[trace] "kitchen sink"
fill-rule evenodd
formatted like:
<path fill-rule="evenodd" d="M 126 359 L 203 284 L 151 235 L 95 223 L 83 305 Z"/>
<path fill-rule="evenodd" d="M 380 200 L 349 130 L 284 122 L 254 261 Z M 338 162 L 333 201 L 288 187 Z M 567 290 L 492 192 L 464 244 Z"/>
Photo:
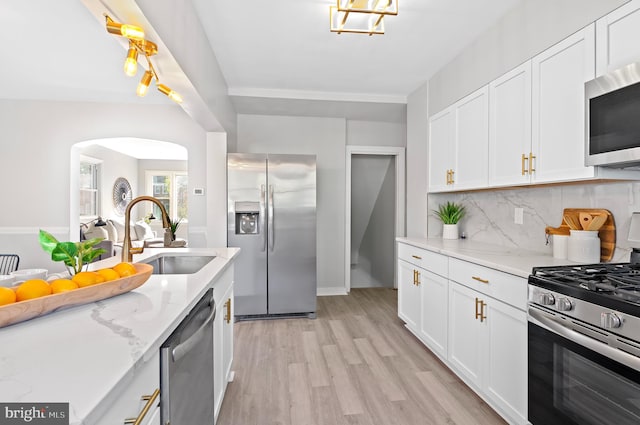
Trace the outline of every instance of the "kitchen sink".
<path fill-rule="evenodd" d="M 161 274 L 165 275 L 170 274 L 192 274 L 197 272 L 203 267 L 215 258 L 215 256 L 209 255 L 179 255 L 172 253 L 168 253 L 155 256 L 142 262 L 150 265 L 154 268 L 152 274 Z"/>

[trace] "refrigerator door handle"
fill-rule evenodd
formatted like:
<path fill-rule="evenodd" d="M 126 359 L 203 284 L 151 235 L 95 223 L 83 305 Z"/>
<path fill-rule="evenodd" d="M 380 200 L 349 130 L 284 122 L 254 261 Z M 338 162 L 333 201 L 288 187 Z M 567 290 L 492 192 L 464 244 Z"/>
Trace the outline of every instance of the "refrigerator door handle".
<path fill-rule="evenodd" d="M 274 193 L 273 185 L 269 185 L 269 189 L 268 212 L 268 242 L 270 251 L 273 252 L 274 246 L 274 200 L 273 191 Z"/>
<path fill-rule="evenodd" d="M 266 250 L 267 240 L 265 229 L 266 221 L 265 212 L 265 204 L 266 198 L 265 200 L 266 194 L 265 185 L 263 184 L 260 189 L 260 220 L 261 220 L 260 227 L 260 231 L 262 239 L 260 252 L 264 252 Z"/>

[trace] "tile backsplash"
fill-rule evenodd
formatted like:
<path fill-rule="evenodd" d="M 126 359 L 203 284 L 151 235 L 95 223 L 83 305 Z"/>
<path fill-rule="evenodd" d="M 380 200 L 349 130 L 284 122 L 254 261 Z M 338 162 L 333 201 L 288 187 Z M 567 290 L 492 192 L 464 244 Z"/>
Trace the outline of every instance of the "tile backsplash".
<path fill-rule="evenodd" d="M 590 208 L 607 209 L 612 213 L 616 227 L 616 247 L 612 262 L 628 262 L 631 249 L 627 239 L 632 212 L 640 211 L 640 182 L 615 182 L 607 183 L 573 184 L 558 186 L 546 186 L 448 194 L 428 194 L 428 237 L 434 237 L 442 234 L 442 224 L 432 212 L 440 204 L 452 201 L 463 203 L 467 209 L 467 213 L 460 223 L 460 232 L 464 232 L 467 238 L 477 241 L 553 254 L 551 242 L 547 245 L 544 230 L 546 226 L 558 227 L 562 222 L 562 211 L 566 208 Z M 514 224 L 515 208 L 522 208 L 524 212 L 523 224 Z"/>

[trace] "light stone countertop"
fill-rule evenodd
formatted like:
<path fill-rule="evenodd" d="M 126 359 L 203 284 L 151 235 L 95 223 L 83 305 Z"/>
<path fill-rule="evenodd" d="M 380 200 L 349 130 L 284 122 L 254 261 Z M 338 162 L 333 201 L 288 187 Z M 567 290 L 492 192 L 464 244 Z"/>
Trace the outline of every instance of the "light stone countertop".
<path fill-rule="evenodd" d="M 434 252 L 494 269 L 525 278 L 529 277 L 533 267 L 578 264 L 566 259 L 557 259 L 552 256 L 533 251 L 528 251 L 517 248 L 511 248 L 472 241 L 467 239 L 447 240 L 440 238 L 415 238 L 397 237 L 396 241 Z"/>
<path fill-rule="evenodd" d="M 166 339 L 210 287 L 215 287 L 215 282 L 231 264 L 239 249 L 235 248 L 201 249 L 189 248 L 169 249 L 146 249 L 143 254 L 134 255 L 134 261 L 139 262 L 161 252 L 192 253 L 217 256 L 197 273 L 189 275 L 153 275 L 141 286 L 130 292 L 100 301 L 65 309 L 0 329 L 0 402 L 70 402 L 70 425 L 91 425 L 101 417 L 106 406 L 116 399 L 123 385 L 132 377 L 134 370 L 155 354 Z M 121 261 L 119 256 L 91 264 L 91 269 L 110 267 Z"/>

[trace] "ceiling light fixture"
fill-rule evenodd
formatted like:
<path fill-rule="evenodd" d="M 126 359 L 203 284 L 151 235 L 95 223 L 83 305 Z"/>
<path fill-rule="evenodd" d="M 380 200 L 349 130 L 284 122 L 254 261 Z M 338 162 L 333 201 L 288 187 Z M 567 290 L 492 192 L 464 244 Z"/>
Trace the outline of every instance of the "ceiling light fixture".
<path fill-rule="evenodd" d="M 384 34 L 384 17 L 387 15 L 398 15 L 398 0 L 336 0 L 336 6 L 330 6 L 330 31 L 339 33 L 358 33 L 371 35 L 376 34 Z"/>
<path fill-rule="evenodd" d="M 138 96 L 143 97 L 147 94 L 150 83 L 155 78 L 158 90 L 177 103 L 182 103 L 183 99 L 179 94 L 165 85 L 159 83 L 160 79 L 151 62 L 150 57 L 158 53 L 156 44 L 144 38 L 144 32 L 142 28 L 132 25 L 123 24 L 115 22 L 106 14 L 106 28 L 109 33 L 124 37 L 129 40 L 129 47 L 124 65 L 124 71 L 127 76 L 135 76 L 137 72 L 138 62 L 138 56 L 143 55 L 147 63 L 147 69 L 137 87 L 136 92 Z"/>

